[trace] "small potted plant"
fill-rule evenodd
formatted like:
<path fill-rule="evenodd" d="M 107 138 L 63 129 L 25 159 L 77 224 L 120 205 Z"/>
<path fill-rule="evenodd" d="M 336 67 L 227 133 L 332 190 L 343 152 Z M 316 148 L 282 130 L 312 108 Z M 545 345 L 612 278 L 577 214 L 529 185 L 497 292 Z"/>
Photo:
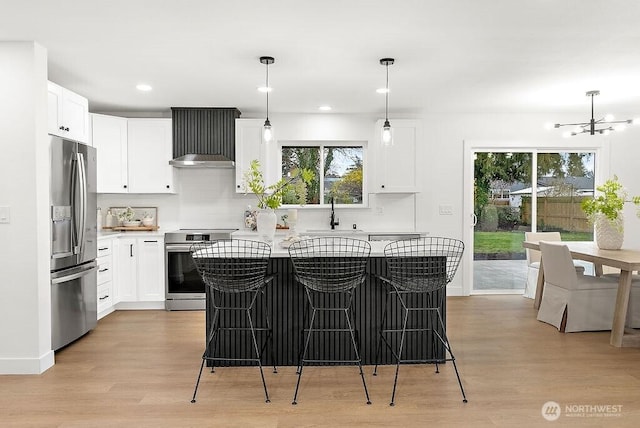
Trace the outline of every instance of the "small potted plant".
<path fill-rule="evenodd" d="M 634 196 L 628 199 L 628 194 L 621 183 L 618 181 L 618 177 L 614 175 L 614 179 L 609 179 L 595 189 L 602 194 L 582 201 L 581 206 L 587 217 L 595 225 L 596 237 L 596 242 L 599 248 L 603 249 L 616 250 L 621 248 L 624 237 L 624 226 L 623 209 L 625 203 L 630 202 L 640 206 L 640 196 Z M 640 218 L 640 209 L 636 213 Z"/>
<path fill-rule="evenodd" d="M 250 164 L 250 169 L 244 173 L 244 189 L 246 193 L 250 191 L 255 195 L 258 200 L 258 206 L 261 210 L 257 215 L 257 228 L 259 233 L 267 240 L 272 240 L 275 231 L 277 218 L 273 210 L 277 209 L 282 205 L 283 197 L 287 192 L 296 191 L 300 188 L 299 184 L 302 182 L 305 186 L 312 181 L 315 175 L 313 171 L 306 169 L 295 170 L 289 177 L 284 177 L 275 183 L 268 185 L 265 184 L 263 174 L 260 169 L 260 164 L 258 160 L 252 160 Z"/>

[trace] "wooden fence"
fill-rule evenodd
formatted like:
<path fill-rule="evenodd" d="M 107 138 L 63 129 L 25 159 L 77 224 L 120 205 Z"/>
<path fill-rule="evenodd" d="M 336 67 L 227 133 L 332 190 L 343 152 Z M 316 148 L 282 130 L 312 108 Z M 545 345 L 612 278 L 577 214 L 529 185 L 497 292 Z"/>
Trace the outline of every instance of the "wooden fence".
<path fill-rule="evenodd" d="M 550 228 L 568 231 L 581 232 L 591 232 L 593 229 L 581 207 L 581 201 L 585 198 L 590 198 L 590 196 L 574 196 L 572 197 L 537 197 L 537 214 L 538 230 L 544 230 Z M 520 210 L 521 219 L 522 223 L 527 224 L 531 223 L 531 197 L 522 197 L 522 204 Z"/>

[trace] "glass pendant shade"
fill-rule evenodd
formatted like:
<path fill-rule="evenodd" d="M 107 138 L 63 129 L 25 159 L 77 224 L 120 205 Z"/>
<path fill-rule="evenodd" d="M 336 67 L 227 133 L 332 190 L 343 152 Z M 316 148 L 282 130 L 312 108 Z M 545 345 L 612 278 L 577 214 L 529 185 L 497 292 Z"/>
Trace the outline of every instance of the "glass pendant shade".
<path fill-rule="evenodd" d="M 263 127 L 262 136 L 262 140 L 264 143 L 268 143 L 272 141 L 273 139 L 273 132 L 271 124 L 269 120 L 270 119 L 266 119 L 264 124 Z"/>
<path fill-rule="evenodd" d="M 381 141 L 383 146 L 389 146 L 393 145 L 393 130 L 388 120 L 385 120 L 384 124 L 381 131 Z"/>

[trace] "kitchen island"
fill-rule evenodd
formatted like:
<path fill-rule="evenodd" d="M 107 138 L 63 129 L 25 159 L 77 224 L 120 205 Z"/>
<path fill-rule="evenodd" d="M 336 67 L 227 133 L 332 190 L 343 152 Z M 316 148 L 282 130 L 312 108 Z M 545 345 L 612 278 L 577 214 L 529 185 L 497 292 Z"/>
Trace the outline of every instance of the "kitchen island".
<path fill-rule="evenodd" d="M 273 357 L 277 366 L 297 365 L 306 299 L 303 287 L 295 281 L 293 267 L 287 249 L 280 247 L 279 241 L 285 238 L 285 234 L 277 234 L 272 247 L 272 252 L 268 267 L 268 274 L 274 274 L 276 278 L 266 287 L 264 297 L 273 322 L 274 346 Z M 377 276 L 386 274 L 386 263 L 383 252 L 385 241 L 371 241 L 372 251 L 367 267 L 366 282 L 356 290 L 354 295 L 353 310 L 363 364 L 370 365 L 375 364 L 378 339 L 378 330 L 381 324 L 387 295 L 385 287 Z M 310 352 L 319 358 L 347 359 L 351 354 L 352 348 L 348 334 L 335 333 L 325 336 L 319 334 L 312 340 Z M 431 358 L 444 359 L 444 350 L 439 343 L 434 343 L 429 339 L 417 335 L 407 334 L 404 359 L 424 359 Z M 244 358 L 253 356 L 250 335 L 245 332 L 226 332 L 220 336 L 219 348 L 221 352 L 215 354 Z M 388 315 L 394 326 L 401 326 L 400 304 L 393 299 Z M 383 345 L 379 363 L 388 364 L 395 363 L 392 353 Z M 434 298 L 442 300 L 441 310 L 443 320 L 446 320 L 446 290 L 440 290 Z M 426 313 L 422 312 L 409 319 L 415 324 L 426 326 L 429 321 Z M 245 232 L 233 233 L 235 239 L 258 239 L 257 233 Z M 267 346 L 263 353 L 263 363 L 269 365 L 273 363 L 271 353 Z M 325 314 L 324 322 L 344 320 L 334 314 Z M 209 333 L 210 317 L 212 310 L 207 300 L 207 338 Z M 231 317 L 224 313 L 220 315 L 222 325 L 229 325 Z M 259 342 L 265 339 L 265 333 L 259 333 Z M 399 335 L 391 341 L 395 346 L 399 341 Z M 227 365 L 238 365 L 243 363 L 230 361 Z M 231 321 L 237 325 L 240 320 L 235 318 Z M 257 307 L 262 307 L 260 301 Z"/>

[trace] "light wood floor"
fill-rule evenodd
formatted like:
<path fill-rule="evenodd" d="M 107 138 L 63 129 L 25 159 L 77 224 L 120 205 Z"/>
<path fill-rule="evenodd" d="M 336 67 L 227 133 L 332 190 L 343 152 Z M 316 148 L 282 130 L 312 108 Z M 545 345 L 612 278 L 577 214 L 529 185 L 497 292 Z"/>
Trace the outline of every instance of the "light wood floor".
<path fill-rule="evenodd" d="M 373 403 L 367 406 L 356 367 L 309 367 L 304 374 L 297 407 L 291 405 L 296 380 L 294 367 L 281 367 L 278 374 L 265 373 L 273 402 L 265 403 L 257 368 L 222 368 L 211 374 L 205 370 L 196 403 L 190 403 L 204 342 L 204 314 L 200 312 L 120 311 L 101 320 L 97 328 L 86 337 L 56 354 L 56 365 L 40 376 L 0 376 L 0 426 L 129 427 L 255 426 L 266 427 L 320 426 L 522 426 L 551 426 L 541 415 L 542 405 L 549 400 L 559 403 L 563 412 L 555 425 L 598 426 L 638 426 L 640 419 L 640 349 L 620 349 L 609 346 L 609 332 L 561 334 L 551 326 L 536 321 L 531 300 L 516 296 L 475 296 L 449 299 L 448 330 L 469 401 L 462 402 L 451 363 L 442 368 L 440 374 L 434 374 L 433 366 L 401 366 L 396 407 L 389 406 L 393 375 L 393 367 L 383 367 L 378 377 L 371 376 L 372 367 L 366 367 L 366 377 Z M 623 406 L 617 416 L 588 410 L 582 415 L 567 416 L 566 406 L 608 405 Z"/>

